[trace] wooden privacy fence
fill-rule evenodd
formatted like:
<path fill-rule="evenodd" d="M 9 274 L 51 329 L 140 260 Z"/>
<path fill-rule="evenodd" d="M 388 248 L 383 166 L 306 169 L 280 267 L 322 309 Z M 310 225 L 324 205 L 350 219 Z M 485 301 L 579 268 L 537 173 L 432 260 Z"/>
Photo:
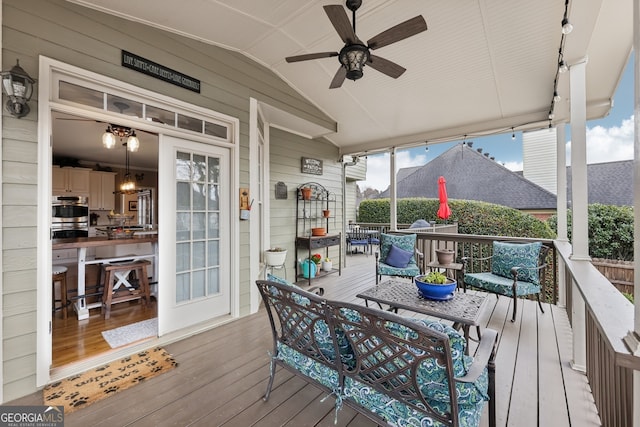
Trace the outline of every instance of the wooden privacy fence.
<path fill-rule="evenodd" d="M 593 266 L 609 280 L 616 288 L 622 292 L 634 295 L 634 266 L 633 261 L 615 260 L 609 259 L 593 258 L 592 261 Z"/>

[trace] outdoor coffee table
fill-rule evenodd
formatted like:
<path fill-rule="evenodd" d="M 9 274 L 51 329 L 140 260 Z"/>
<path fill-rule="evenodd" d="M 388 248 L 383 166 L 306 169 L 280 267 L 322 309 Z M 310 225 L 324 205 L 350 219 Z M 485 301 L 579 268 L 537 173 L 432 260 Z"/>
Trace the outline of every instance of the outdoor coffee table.
<path fill-rule="evenodd" d="M 486 296 L 482 294 L 475 294 L 460 292 L 454 292 L 454 297 L 446 301 L 439 301 L 423 298 L 419 293 L 415 284 L 397 279 L 389 279 L 356 295 L 356 297 L 364 299 L 367 306 L 369 301 L 376 302 L 382 309 L 382 304 L 389 305 L 388 309 L 397 312 L 398 308 L 452 321 L 455 329 L 462 328 L 467 344 L 469 339 L 469 327 L 476 326 L 479 335 L 480 318 L 486 301 Z"/>

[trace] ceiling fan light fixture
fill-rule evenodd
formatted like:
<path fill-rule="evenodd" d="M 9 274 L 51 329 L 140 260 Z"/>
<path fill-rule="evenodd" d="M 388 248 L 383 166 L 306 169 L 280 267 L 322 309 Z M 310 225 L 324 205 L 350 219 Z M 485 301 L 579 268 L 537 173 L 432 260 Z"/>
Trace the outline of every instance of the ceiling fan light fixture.
<path fill-rule="evenodd" d="M 134 130 L 128 138 L 127 141 L 127 149 L 131 152 L 137 152 L 139 148 L 140 144 L 139 140 L 136 135 Z"/>
<path fill-rule="evenodd" d="M 115 147 L 116 141 L 115 135 L 112 132 L 110 127 L 108 127 L 105 132 L 102 136 L 102 142 L 104 147 L 108 149 L 111 149 Z"/>
<path fill-rule="evenodd" d="M 339 60 L 346 70 L 346 78 L 353 80 L 360 79 L 363 75 L 363 69 L 370 56 L 369 50 L 366 46 L 359 44 L 352 44 L 344 47 L 339 54 Z"/>

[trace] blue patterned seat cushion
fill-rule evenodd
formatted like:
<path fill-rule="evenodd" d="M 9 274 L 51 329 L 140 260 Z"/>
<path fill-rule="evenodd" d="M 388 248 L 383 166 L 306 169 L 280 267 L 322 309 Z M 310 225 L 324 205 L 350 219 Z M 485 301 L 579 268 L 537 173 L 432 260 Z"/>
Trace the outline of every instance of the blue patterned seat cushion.
<path fill-rule="evenodd" d="M 319 320 L 314 323 L 314 337 L 318 347 L 325 357 L 332 361 L 335 360 L 335 352 L 332 338 L 329 332 L 329 328 L 327 324 L 324 320 Z M 349 365 L 353 365 L 353 353 L 349 344 L 341 330 L 336 330 L 336 336 L 338 340 L 339 351 L 343 362 Z M 302 288 L 280 277 L 269 274 L 267 274 L 267 280 L 290 286 L 297 290 Z M 301 305 L 306 305 L 310 302 L 307 298 L 298 294 L 293 294 L 294 301 Z"/>
<path fill-rule="evenodd" d="M 347 377 L 345 381 L 343 399 L 349 399 L 375 413 L 387 421 L 388 425 L 402 427 L 408 426 L 417 427 L 424 427 L 429 426 L 440 427 L 445 425 L 384 394 L 354 379 Z M 458 403 L 459 425 L 463 427 L 475 427 L 479 426 L 485 400 L 477 403 Z M 434 410 L 443 414 L 449 412 L 448 404 L 434 400 L 429 399 L 428 403 Z"/>
<path fill-rule="evenodd" d="M 466 345 L 466 340 L 457 330 L 440 322 L 424 319 L 416 319 L 410 318 L 409 320 L 423 325 L 430 329 L 448 335 L 452 359 L 453 373 L 456 378 L 466 375 L 470 366 L 473 362 L 473 358 L 465 355 Z M 418 371 L 418 381 L 421 386 L 423 394 L 430 400 L 448 404 L 449 398 L 447 375 L 444 367 L 437 365 L 433 359 L 426 359 Z M 456 389 L 459 405 L 468 404 L 474 406 L 488 400 L 488 375 L 486 367 L 484 372 L 475 383 L 456 383 Z M 394 335 L 404 339 L 409 339 L 415 332 L 402 325 L 388 322 L 387 327 Z M 347 318 L 356 323 L 360 323 L 360 314 L 354 310 L 343 308 L 340 312 Z"/>
<path fill-rule="evenodd" d="M 277 358 L 293 368 L 299 371 L 304 375 L 322 384 L 331 390 L 337 390 L 339 385 L 338 375 L 337 371 L 304 355 L 288 346 L 278 342 L 278 354 Z"/>
<path fill-rule="evenodd" d="M 394 235 L 381 233 L 380 246 L 380 260 L 377 271 L 378 275 L 401 276 L 412 277 L 421 273 L 415 259 L 415 252 L 416 234 L 402 235 Z M 397 268 L 387 264 L 385 262 L 393 245 L 405 251 L 409 251 L 413 254 L 405 268 Z"/>
<path fill-rule="evenodd" d="M 393 244 L 398 248 L 414 253 L 417 235 L 416 234 L 396 235 L 381 233 L 380 259 L 385 261 Z M 409 262 L 415 262 L 415 258 L 413 256 Z"/>
<path fill-rule="evenodd" d="M 464 278 L 465 284 L 494 293 L 511 297 L 513 297 L 513 278 L 508 278 L 487 272 L 482 273 L 471 273 L 465 274 Z M 516 284 L 516 296 L 521 296 L 541 293 L 540 292 L 541 286 L 529 282 L 517 281 Z"/>
<path fill-rule="evenodd" d="M 541 242 L 536 242 L 523 244 L 519 243 L 493 242 L 492 273 L 502 277 L 513 278 L 510 270 L 514 267 L 522 267 L 518 272 L 518 280 L 524 282 L 529 282 L 539 286 L 539 273 L 536 269 L 538 265 L 541 246 Z"/>

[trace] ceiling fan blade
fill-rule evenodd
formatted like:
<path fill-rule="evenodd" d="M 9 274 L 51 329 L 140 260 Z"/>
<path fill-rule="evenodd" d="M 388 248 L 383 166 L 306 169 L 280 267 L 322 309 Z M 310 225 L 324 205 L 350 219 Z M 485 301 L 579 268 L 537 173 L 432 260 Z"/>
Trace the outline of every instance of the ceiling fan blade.
<path fill-rule="evenodd" d="M 329 87 L 330 89 L 337 88 L 341 87 L 346 77 L 346 69 L 342 66 L 340 66 L 340 67 L 334 76 Z"/>
<path fill-rule="evenodd" d="M 290 63 L 292 62 L 296 62 L 317 59 L 322 58 L 333 57 L 338 56 L 338 52 L 322 52 L 320 53 L 316 53 L 293 56 L 285 58 L 286 62 Z"/>
<path fill-rule="evenodd" d="M 389 76 L 393 78 L 397 78 L 401 76 L 406 70 L 405 68 L 393 62 L 375 55 L 370 55 L 369 59 L 367 64 L 378 71 Z"/>
<path fill-rule="evenodd" d="M 341 39 L 347 44 L 357 43 L 357 38 L 347 14 L 343 6 L 339 5 L 325 5 L 323 7 L 329 19 L 333 25 Z"/>
<path fill-rule="evenodd" d="M 377 49 L 407 38 L 427 30 L 427 26 L 426 22 L 422 16 L 419 15 L 384 31 L 368 40 L 367 44 L 370 49 Z"/>

